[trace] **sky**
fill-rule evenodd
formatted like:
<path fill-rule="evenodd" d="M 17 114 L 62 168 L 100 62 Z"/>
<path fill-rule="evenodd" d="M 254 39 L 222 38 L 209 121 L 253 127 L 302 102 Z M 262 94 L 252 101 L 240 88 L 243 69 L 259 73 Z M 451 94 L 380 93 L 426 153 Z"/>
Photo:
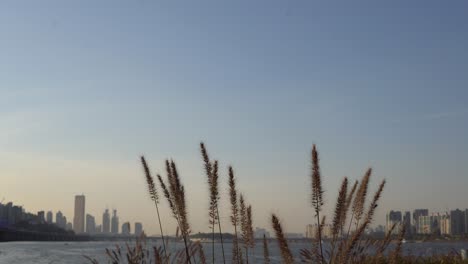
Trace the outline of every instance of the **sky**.
<path fill-rule="evenodd" d="M 139 156 L 145 154 L 154 173 L 164 173 L 164 159 L 172 157 L 178 165 L 188 200 L 189 218 L 193 232 L 208 231 L 208 189 L 199 150 L 200 140 L 205 142 L 211 157 L 220 161 L 221 217 L 224 229 L 230 232 L 226 166 L 234 166 L 240 190 L 253 207 L 254 226 L 270 228 L 270 213 L 278 214 L 287 232 L 304 232 L 306 224 L 313 223 L 314 214 L 310 204 L 310 155 L 312 144 L 317 144 L 320 155 L 326 205 L 324 211 L 330 215 L 343 176 L 352 180 L 361 178 L 368 166 L 374 169 L 369 192 L 373 193 L 384 178 L 387 182 L 374 224 L 384 224 L 386 211 L 425 208 L 440 212 L 457 208 L 468 208 L 468 151 L 468 2 L 462 1 L 168 1 L 58 1 L 4 1 L 0 6 L 0 198 L 23 206 L 29 212 L 61 210 L 71 221 L 75 194 L 86 194 L 86 210 L 101 222 L 104 208 L 117 209 L 121 223 L 141 221 L 148 234 L 158 234 L 155 209 L 147 193 Z M 163 226 L 167 233 L 174 233 L 176 226 L 165 201 L 161 200 Z"/>

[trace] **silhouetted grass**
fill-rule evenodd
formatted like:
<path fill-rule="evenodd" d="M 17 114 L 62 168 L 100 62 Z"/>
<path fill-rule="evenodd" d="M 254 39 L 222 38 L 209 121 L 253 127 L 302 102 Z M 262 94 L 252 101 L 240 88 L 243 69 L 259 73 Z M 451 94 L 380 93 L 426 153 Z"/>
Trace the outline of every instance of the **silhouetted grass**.
<path fill-rule="evenodd" d="M 460 255 L 456 254 L 424 257 L 402 256 L 402 243 L 405 232 L 404 226 L 400 226 L 395 248 L 387 255 L 384 254 L 393 239 L 392 234 L 397 225 L 392 226 L 383 240 L 364 239 L 364 232 L 372 222 L 386 183 L 385 179 L 380 183 L 371 200 L 367 202 L 369 190 L 369 184 L 372 173 L 372 168 L 367 169 L 361 180 L 356 181 L 350 189 L 348 177 L 344 178 L 339 189 L 332 220 L 332 229 L 331 250 L 325 252 L 322 243 L 323 228 L 326 223 L 326 217 L 321 214 L 324 203 L 324 193 L 322 186 L 323 178 L 320 170 L 319 155 L 316 145 L 312 146 L 311 161 L 311 203 L 317 225 L 315 237 L 310 248 L 302 249 L 299 256 L 294 256 L 284 235 L 285 231 L 277 215 L 271 214 L 271 222 L 280 251 L 283 263 L 289 264 L 298 262 L 338 264 L 345 263 L 375 263 L 379 264 L 404 263 L 434 263 L 468 263 L 462 260 Z M 167 201 L 172 214 L 177 223 L 177 233 L 180 231 L 184 244 L 184 248 L 176 252 L 170 252 L 166 251 L 161 221 L 158 208 L 159 200 L 158 190 L 145 159 L 141 157 L 150 196 L 156 205 L 157 215 L 164 246 L 148 249 L 144 237 L 139 238 L 133 246 L 126 245 L 126 253 L 118 246 L 114 249 L 107 249 L 106 253 L 110 262 L 115 264 L 124 263 L 134 264 L 153 263 L 157 264 L 184 263 L 206 263 L 203 245 L 199 242 L 193 243 L 188 240 L 191 232 L 188 217 L 188 209 L 186 205 L 185 189 L 174 161 L 165 160 L 166 182 L 159 174 L 157 176 L 160 187 Z M 247 203 L 243 194 L 238 195 L 233 167 L 228 166 L 228 175 L 229 199 L 231 208 L 230 217 L 234 230 L 232 263 L 249 263 L 249 249 L 254 249 L 252 206 Z M 211 231 L 214 236 L 215 225 L 218 224 L 219 232 L 222 236 L 219 212 L 219 204 L 220 198 L 218 182 L 219 178 L 218 161 L 211 161 L 204 144 L 201 142 L 200 146 L 209 188 L 209 211 L 208 215 Z M 263 243 L 264 263 L 271 263 L 267 240 L 264 236 Z M 85 257 L 92 263 L 98 263 L 95 259 Z M 225 264 L 224 246 L 222 246 L 223 256 L 223 261 Z M 240 237 L 245 254 L 239 244 Z M 213 249 L 212 262 L 215 262 Z"/>

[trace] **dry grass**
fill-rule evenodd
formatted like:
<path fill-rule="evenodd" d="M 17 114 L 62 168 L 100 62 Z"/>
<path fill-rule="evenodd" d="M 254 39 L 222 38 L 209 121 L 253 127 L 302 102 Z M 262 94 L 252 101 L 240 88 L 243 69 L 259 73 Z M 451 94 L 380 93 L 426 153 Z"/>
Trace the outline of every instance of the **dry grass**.
<path fill-rule="evenodd" d="M 392 226 L 383 240 L 377 241 L 369 239 L 363 240 L 364 232 L 372 222 L 386 183 L 385 179 L 380 183 L 371 200 L 367 201 L 372 168 L 368 169 L 360 181 L 355 180 L 350 189 L 349 180 L 345 177 L 342 181 L 336 201 L 332 222 L 332 231 L 331 250 L 324 253 L 322 242 L 323 227 L 326 223 L 326 217 L 321 214 L 324 203 L 324 192 L 322 188 L 323 181 L 320 169 L 318 149 L 313 144 L 311 159 L 311 201 L 315 219 L 317 224 L 316 235 L 310 248 L 301 250 L 301 254 L 295 260 L 284 234 L 284 230 L 276 214 L 271 214 L 271 222 L 280 251 L 283 263 L 290 264 L 300 260 L 306 263 L 326 263 L 331 264 L 354 263 L 464 263 L 459 255 L 428 257 L 406 257 L 401 255 L 402 241 L 406 230 L 401 226 L 395 249 L 386 257 L 384 253 L 392 241 L 392 234 L 396 226 Z M 195 263 L 206 263 L 203 247 L 201 243 L 191 243 L 188 238 L 191 231 L 188 219 L 188 210 L 186 206 L 185 190 L 174 161 L 166 160 L 165 165 L 167 177 L 166 182 L 159 174 L 157 176 L 160 187 L 167 201 L 173 216 L 177 223 L 177 233 L 180 231 L 184 244 L 184 249 L 176 252 L 166 252 L 163 238 L 163 247 L 147 249 L 143 239 L 139 239 L 134 246 L 127 245 L 125 255 L 120 247 L 106 251 L 110 263 L 128 263 L 132 264 L 153 263 L 157 264 L 178 263 L 192 263 L 192 258 Z M 243 194 L 238 194 L 233 168 L 228 166 L 228 180 L 230 208 L 230 221 L 234 228 L 233 251 L 232 263 L 249 263 L 249 249 L 254 248 L 252 206 L 247 204 Z M 218 161 L 211 161 L 205 146 L 202 142 L 200 146 L 209 189 L 209 209 L 208 216 L 211 229 L 214 235 L 215 224 L 218 224 L 220 234 L 222 234 L 219 213 L 219 169 Z M 162 236 L 162 227 L 158 207 L 159 199 L 158 190 L 145 159 L 141 158 L 150 197 L 156 206 Z M 271 263 L 270 254 L 265 236 L 263 242 L 264 263 Z M 239 244 L 240 236 L 245 253 L 245 256 Z M 367 249 L 374 248 L 374 254 L 369 255 Z M 93 263 L 97 263 L 95 259 L 86 258 Z M 212 263 L 216 262 L 213 254 Z M 225 262 L 223 245 L 223 261 Z"/>
<path fill-rule="evenodd" d="M 266 238 L 266 236 L 264 233 L 263 238 L 263 252 L 264 260 L 264 264 L 270 264 L 270 258 L 269 253 L 268 242 Z"/>
<path fill-rule="evenodd" d="M 165 240 L 162 225 L 159 210 L 158 203 L 159 205 L 159 197 L 154 180 L 153 176 L 152 176 L 148 165 L 144 157 L 145 156 L 141 156 L 141 161 L 144 171 L 150 197 L 154 202 L 157 213 L 157 216 L 160 229 L 160 232 L 162 240 L 164 254 L 167 259 L 166 241 L 165 243 Z"/>
<path fill-rule="evenodd" d="M 294 263 L 294 259 L 286 239 L 283 232 L 283 229 L 280 222 L 278 218 L 274 213 L 272 216 L 272 223 L 273 229 L 275 233 L 276 239 L 277 240 L 281 255 L 284 263 L 289 264 Z"/>
<path fill-rule="evenodd" d="M 207 149 L 202 141 L 200 145 L 201 152 L 204 163 L 205 171 L 207 176 L 207 180 L 210 194 L 209 215 L 209 222 L 211 226 L 212 232 L 212 262 L 215 263 L 215 252 L 214 248 L 215 238 L 215 229 L 216 223 L 218 226 L 219 233 L 221 240 L 222 251 L 223 259 L 223 263 L 226 263 L 224 250 L 224 246 L 220 219 L 219 214 L 219 208 L 218 204 L 220 199 L 218 183 L 219 176 L 218 169 L 218 161 L 210 161 Z"/>
<path fill-rule="evenodd" d="M 236 182 L 234 175 L 234 169 L 229 165 L 229 183 L 228 181 L 229 187 L 229 192 L 231 208 L 231 217 L 230 215 L 231 222 L 234 227 L 234 233 L 235 231 L 233 242 L 233 252 L 232 257 L 233 255 L 232 263 L 240 264 L 242 258 L 238 242 L 238 237 L 239 215 L 239 208 L 237 195 Z"/>
<path fill-rule="evenodd" d="M 345 177 L 342 182 L 338 196 L 334 213 L 334 216 L 332 224 L 332 233 L 331 250 L 330 255 L 333 256 L 335 251 L 337 242 L 338 236 L 342 231 L 345 220 L 346 205 L 347 191 L 348 183 L 348 179 Z"/>
<path fill-rule="evenodd" d="M 169 186 L 165 184 L 161 177 L 158 178 L 161 184 L 161 188 L 163 188 L 163 191 L 171 209 L 174 217 L 178 223 L 178 227 L 181 231 L 184 242 L 186 259 L 186 263 L 191 263 L 191 256 L 189 250 L 188 237 L 190 233 L 190 228 L 188 220 L 185 197 L 185 191 L 180 179 L 175 162 L 166 160 L 165 164 L 166 164 L 167 179 Z"/>
<path fill-rule="evenodd" d="M 320 169 L 319 163 L 318 152 L 314 143 L 312 150 L 312 172 L 311 176 L 312 180 L 312 205 L 315 211 L 315 215 L 317 220 L 317 226 L 321 227 L 320 218 L 320 212 L 324 204 L 323 197 L 324 192 L 322 188 Z M 318 228 L 317 236 L 318 246 L 320 253 L 320 258 L 319 262 L 323 262 L 323 252 L 322 243 L 321 228 Z"/>

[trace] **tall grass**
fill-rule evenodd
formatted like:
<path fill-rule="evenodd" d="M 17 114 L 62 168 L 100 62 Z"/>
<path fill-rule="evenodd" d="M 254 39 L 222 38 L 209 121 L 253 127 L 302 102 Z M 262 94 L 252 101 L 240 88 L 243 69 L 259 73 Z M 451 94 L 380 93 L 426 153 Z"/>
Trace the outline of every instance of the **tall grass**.
<path fill-rule="evenodd" d="M 160 176 L 158 178 L 166 198 L 172 211 L 173 215 L 177 222 L 178 226 L 183 238 L 185 248 L 186 258 L 186 263 L 191 263 L 191 255 L 189 252 L 188 241 L 188 237 L 190 233 L 190 228 L 188 220 L 186 204 L 185 197 L 185 190 L 179 176 L 175 162 L 166 160 L 166 167 L 168 187 L 164 182 Z"/>
<path fill-rule="evenodd" d="M 203 142 L 201 142 L 200 147 L 203 160 L 205 164 L 205 169 L 210 195 L 209 216 L 210 220 L 209 221 L 211 226 L 212 232 L 212 263 L 215 263 L 215 252 L 214 248 L 215 238 L 215 226 L 217 223 L 221 242 L 222 251 L 223 259 L 223 263 L 226 263 L 224 250 L 224 246 L 220 219 L 219 214 L 219 208 L 218 204 L 220 199 L 218 184 L 218 177 L 219 179 L 218 170 L 218 161 L 211 162 L 207 151 L 205 146 Z"/>
<path fill-rule="evenodd" d="M 294 262 L 294 258 L 290 249 L 287 241 L 284 234 L 282 226 L 278 218 L 275 214 L 272 214 L 271 221 L 272 221 L 272 225 L 278 244 L 282 258 L 284 263 L 288 264 L 292 264 Z"/>
<path fill-rule="evenodd" d="M 264 264 L 270 264 L 270 260 L 269 251 L 268 242 L 266 238 L 266 236 L 264 233 L 263 238 L 263 250 L 264 260 Z"/>
<path fill-rule="evenodd" d="M 323 254 L 321 230 L 320 214 L 323 204 L 324 206 L 323 195 L 324 191 L 323 191 L 321 182 L 321 178 L 319 162 L 318 154 L 315 143 L 312 149 L 312 175 L 311 173 L 312 181 L 312 205 L 314 209 L 317 222 L 318 229 L 317 235 L 318 245 L 320 252 L 320 257 L 319 261 L 323 263 Z"/>
<path fill-rule="evenodd" d="M 162 241 L 165 258 L 167 258 L 166 242 L 165 241 L 162 225 L 159 210 L 158 203 L 159 205 L 159 195 L 155 185 L 153 176 L 151 174 L 150 170 L 144 157 L 145 156 L 141 156 L 141 162 L 145 173 L 145 177 L 147 182 L 148 189 L 150 196 L 150 198 L 154 201 L 157 213 L 158 222 L 159 224 Z"/>
<path fill-rule="evenodd" d="M 336 200 L 331 223 L 332 227 L 332 236 L 330 242 L 330 250 L 324 250 L 322 239 L 324 227 L 327 219 L 322 213 L 324 202 L 323 180 L 320 168 L 319 154 L 316 145 L 313 145 L 311 155 L 311 203 L 316 225 L 316 233 L 310 248 L 302 249 L 299 256 L 294 256 L 286 239 L 284 228 L 276 214 L 271 214 L 271 222 L 281 255 L 282 263 L 290 264 L 298 262 L 327 264 L 356 263 L 464 263 L 458 255 L 423 258 L 407 257 L 402 256 L 402 242 L 405 232 L 404 226 L 401 226 L 396 245 L 389 255 L 384 255 L 392 240 L 392 234 L 397 225 L 392 226 L 383 240 L 377 241 L 364 238 L 363 234 L 372 222 L 386 183 L 384 179 L 380 184 L 372 197 L 368 200 L 369 185 L 372 172 L 372 168 L 368 168 L 360 181 L 355 180 L 351 186 L 347 176 L 342 180 Z M 167 252 L 159 208 L 159 194 L 155 182 L 145 158 L 141 156 L 142 163 L 151 200 L 155 203 L 162 241 L 162 247 L 153 248 L 153 250 L 145 249 L 145 244 L 140 238 L 134 246 L 127 246 L 125 255 L 120 247 L 106 251 L 111 263 L 128 263 L 132 264 L 153 263 L 159 264 L 178 263 L 207 263 L 202 243 L 193 243 L 188 239 L 191 233 L 186 202 L 185 189 L 174 161 L 165 160 L 166 181 L 158 173 L 157 178 L 162 192 L 167 201 L 173 217 L 181 234 L 184 244 L 184 249 L 176 252 Z M 251 205 L 247 203 L 244 195 L 240 193 L 237 187 L 233 169 L 230 165 L 227 171 L 228 177 L 230 212 L 230 220 L 234 230 L 232 264 L 249 263 L 249 250 L 253 249 L 255 245 L 253 230 L 253 210 Z M 209 189 L 209 209 L 208 216 L 213 238 L 212 247 L 213 251 L 212 262 L 216 262 L 214 254 L 214 237 L 216 224 L 222 240 L 221 222 L 219 215 L 219 208 L 220 196 L 218 183 L 219 177 L 219 162 L 210 160 L 205 144 L 201 143 L 200 147 Z M 264 263 L 271 263 L 268 242 L 264 236 L 263 243 Z M 223 263 L 226 263 L 222 239 Z M 97 263 L 95 259 L 86 258 L 93 263 Z M 371 247 L 374 253 L 369 254 Z"/>
<path fill-rule="evenodd" d="M 234 175 L 234 171 L 232 167 L 233 166 L 229 166 L 229 183 L 228 181 L 229 187 L 229 192 L 231 208 L 231 217 L 230 215 L 231 222 L 234 228 L 233 250 L 232 257 L 232 263 L 240 264 L 242 262 L 242 258 L 238 242 L 238 229 L 240 220 L 238 198 L 236 186 L 236 181 Z"/>

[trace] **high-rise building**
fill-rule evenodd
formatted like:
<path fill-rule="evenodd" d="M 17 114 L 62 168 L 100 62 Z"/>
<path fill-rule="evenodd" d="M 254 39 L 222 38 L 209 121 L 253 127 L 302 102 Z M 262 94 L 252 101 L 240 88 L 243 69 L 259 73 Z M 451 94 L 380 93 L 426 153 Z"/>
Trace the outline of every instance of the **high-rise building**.
<path fill-rule="evenodd" d="M 129 222 L 125 222 L 124 224 L 123 222 L 121 229 L 121 233 L 124 235 L 130 235 L 130 224 Z"/>
<path fill-rule="evenodd" d="M 316 239 L 317 237 L 318 225 L 316 224 L 310 224 L 306 226 L 306 230 L 305 237 L 307 238 Z M 323 227 L 321 234 L 322 238 L 330 238 L 333 236 L 332 231 L 332 225 L 328 224 L 325 224 Z"/>
<path fill-rule="evenodd" d="M 454 210 L 453 209 L 450 213 L 451 227 L 451 235 L 457 236 L 465 233 L 465 213 L 462 211 L 458 209 Z"/>
<path fill-rule="evenodd" d="M 143 228 L 142 223 L 138 222 L 136 222 L 135 225 L 134 233 L 136 236 L 140 236 L 142 234 L 143 230 Z"/>
<path fill-rule="evenodd" d="M 465 209 L 464 213 L 465 215 L 465 234 L 467 234 L 468 232 L 468 209 Z"/>
<path fill-rule="evenodd" d="M 65 219 L 61 211 L 58 211 L 56 214 L 55 221 L 56 225 L 61 228 L 64 229 L 66 229 L 66 217 Z"/>
<path fill-rule="evenodd" d="M 45 222 L 45 212 L 43 211 L 39 211 L 38 213 L 37 211 L 38 222 L 43 223 Z"/>
<path fill-rule="evenodd" d="M 102 233 L 102 225 L 97 225 L 95 229 L 95 233 L 100 234 L 98 233 Z"/>
<path fill-rule="evenodd" d="M 444 235 L 450 235 L 451 229 L 450 216 L 446 213 L 433 213 L 428 216 L 419 216 L 418 221 L 418 225 L 420 230 L 418 232 L 419 234 Z"/>
<path fill-rule="evenodd" d="M 107 208 L 103 214 L 102 227 L 102 233 L 106 234 L 110 233 L 110 216 L 109 211 Z"/>
<path fill-rule="evenodd" d="M 48 224 L 52 224 L 53 222 L 53 215 L 52 211 L 48 211 L 46 217 L 46 221 Z"/>
<path fill-rule="evenodd" d="M 416 219 L 418 219 L 417 226 L 418 226 L 417 233 L 420 234 L 430 234 L 432 233 L 433 225 L 432 221 L 431 216 L 425 215 L 421 215 Z"/>
<path fill-rule="evenodd" d="M 398 234 L 399 230 L 399 225 L 401 224 L 402 220 L 402 216 L 401 211 L 393 211 L 393 210 L 389 212 L 386 217 L 386 232 L 389 232 L 393 225 L 397 225 L 396 226 L 393 230 L 392 234 Z"/>
<path fill-rule="evenodd" d="M 111 222 L 111 233 L 114 234 L 118 234 L 119 232 L 119 220 L 117 214 L 117 210 L 114 209 L 113 212 L 113 214 Z"/>
<path fill-rule="evenodd" d="M 322 238 L 324 238 L 328 239 L 333 238 L 333 228 L 332 224 L 326 224 L 323 226 L 322 233 Z"/>
<path fill-rule="evenodd" d="M 429 214 L 429 213 L 428 209 L 417 209 L 413 211 L 413 224 L 415 227 L 415 232 L 418 234 L 422 234 L 424 233 L 424 229 L 423 228 L 419 226 L 419 217 L 422 216 L 428 216 Z"/>
<path fill-rule="evenodd" d="M 66 230 L 73 230 L 73 226 L 71 222 L 68 222 L 66 225 Z"/>
<path fill-rule="evenodd" d="M 0 203 L 0 225 L 4 225 L 8 226 L 9 225 L 13 225 L 18 222 L 24 220 L 37 220 L 37 216 L 23 212 L 23 208 L 20 206 L 15 206 L 12 202 L 8 202 L 10 203 L 4 204 Z"/>
<path fill-rule="evenodd" d="M 96 231 L 96 227 L 95 220 L 94 216 L 90 215 L 91 214 L 86 214 L 86 233 L 90 234 L 94 234 Z"/>
<path fill-rule="evenodd" d="M 439 224 L 439 228 L 441 236 L 442 235 L 451 235 L 451 219 L 448 213 L 443 213 L 445 214 L 441 214 L 438 220 Z"/>
<path fill-rule="evenodd" d="M 79 234 L 80 233 L 84 233 L 85 229 L 85 196 L 83 195 L 76 195 L 75 198 L 75 203 L 73 225 L 75 233 Z"/>
<path fill-rule="evenodd" d="M 410 237 L 412 234 L 411 216 L 411 215 L 410 211 L 406 211 L 404 215 L 403 216 L 403 223 L 405 227 L 405 237 Z"/>

